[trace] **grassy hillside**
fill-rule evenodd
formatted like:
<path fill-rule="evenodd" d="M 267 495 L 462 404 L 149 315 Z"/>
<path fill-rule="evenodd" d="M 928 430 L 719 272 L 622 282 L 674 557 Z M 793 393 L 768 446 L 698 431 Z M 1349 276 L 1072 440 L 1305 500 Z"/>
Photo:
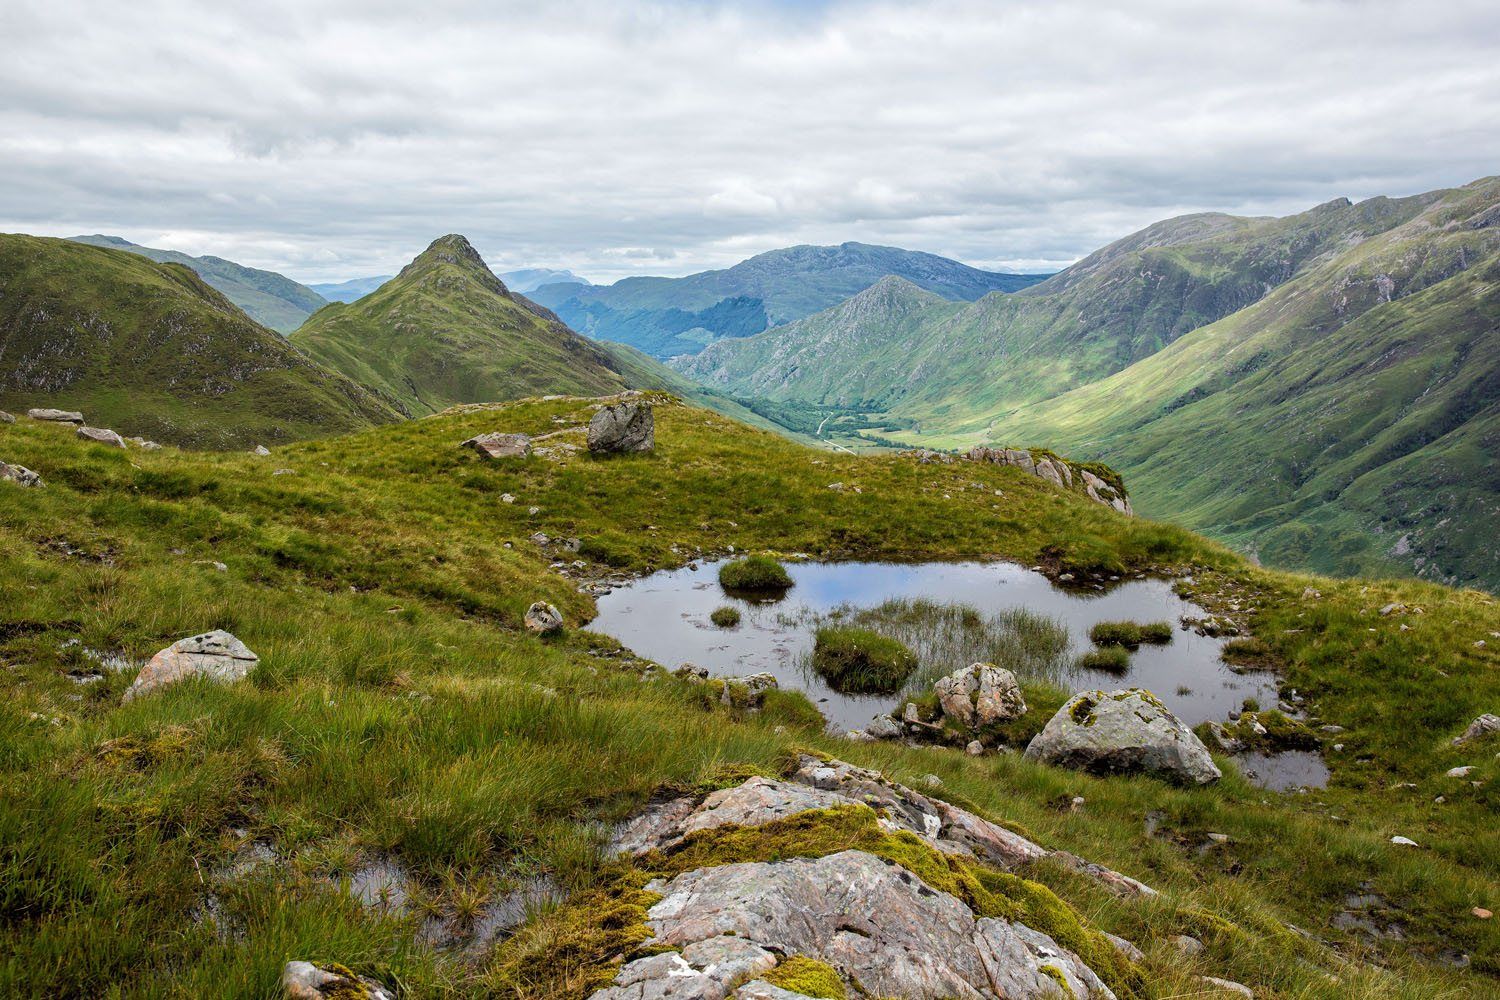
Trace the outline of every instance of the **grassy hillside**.
<path fill-rule="evenodd" d="M 1431 578 L 1500 587 L 1500 542 L 1495 527 L 1500 500 L 1500 246 L 1500 179 L 1449 192 L 1409 222 L 1352 248 L 1279 288 L 1256 305 L 1196 331 L 1160 353 L 1094 385 L 1001 418 L 987 433 L 1008 439 L 1045 440 L 1056 447 L 1103 458 L 1126 472 L 1141 511 L 1180 520 L 1261 552 L 1264 558 L 1343 573 L 1409 570 Z"/>
<path fill-rule="evenodd" d="M 358 386 L 308 360 L 276 334 L 256 324 L 184 265 L 154 263 L 140 255 L 63 240 L 0 234 L 0 409 L 21 410 L 38 405 L 81 410 L 92 424 L 163 441 L 211 448 L 248 446 L 349 430 L 395 419 L 396 413 Z"/>
<path fill-rule="evenodd" d="M 1248 982 L 1262 998 L 1492 996 L 1500 971 L 1500 931 L 1469 913 L 1500 898 L 1493 748 L 1453 749 L 1448 738 L 1500 698 L 1500 660 L 1474 639 L 1500 630 L 1500 611 L 1489 597 L 1415 582 L 1330 582 L 1260 570 L 1181 529 L 1120 517 L 1008 467 L 923 465 L 895 456 L 863 458 L 816 452 L 701 410 L 661 403 L 655 455 L 609 460 L 559 452 L 509 464 L 486 463 L 455 445 L 480 430 L 580 431 L 592 411 L 583 399 L 482 407 L 276 451 L 277 477 L 249 455 L 111 452 L 77 443 L 65 427 L 0 424 L 0 458 L 41 472 L 44 490 L 0 485 L 0 686 L 0 994 L 269 997 L 286 959 L 334 960 L 378 976 L 407 996 L 584 997 L 639 918 L 617 895 L 635 876 L 601 860 L 602 824 L 632 812 L 660 785 L 710 788 L 751 772 L 776 773 L 797 747 L 833 753 L 911 783 L 935 773 L 939 795 L 1155 884 L 1159 901 L 1122 901 L 1085 879 L 1044 862 L 1023 872 L 1057 892 L 1085 924 L 1125 935 L 1145 948 L 1135 997 L 1195 995 L 1202 972 Z M 749 715 L 667 675 L 643 683 L 638 662 L 583 629 L 593 605 L 527 536 L 579 536 L 596 569 L 673 566 L 702 550 L 769 549 L 839 556 L 999 556 L 1109 569 L 1192 566 L 1202 601 L 1233 600 L 1318 720 L 1343 725 L 1329 789 L 1296 796 L 1261 792 L 1234 775 L 1208 789 L 1177 789 L 1143 778 L 1092 778 L 1000 754 L 974 759 L 948 751 L 850 743 L 825 736 L 805 701 L 790 694 Z M 470 956 L 417 941 L 417 918 L 359 904 L 355 877 L 376 860 L 416 876 L 427 913 L 473 913 L 512 884 L 546 873 L 571 894 L 571 905 L 543 911 L 522 934 Z M 131 669 L 84 685 L 72 679 L 98 669 L 85 649 L 137 658 L 212 626 L 232 630 L 263 658 L 246 684 L 181 686 L 121 706 Z M 1349 893 L 1376 893 L 1399 909 L 1404 939 L 1371 943 L 1333 923 Z M 571 626 L 559 640 L 538 640 L 518 628 L 524 607 L 541 598 L 558 604 Z M 1423 606 L 1409 631 L 1374 611 L 1391 599 Z M 1178 932 L 1200 936 L 1209 950 L 1187 959 L 1169 941 Z M 1473 764 L 1475 785 L 1442 777 L 1455 764 Z M 1442 960 L 1461 951 L 1471 966 L 1459 972 Z M 830 494 L 833 479 L 864 489 Z M 1200 850 L 1210 830 L 1228 840 Z"/>
<path fill-rule="evenodd" d="M 554 284 L 538 287 L 534 296 L 576 329 L 596 337 L 630 344 L 659 358 L 695 353 L 717 339 L 745 337 L 771 326 L 797 320 L 835 305 L 891 274 L 903 278 L 945 299 L 974 300 L 992 291 L 1016 291 L 1041 281 L 1043 276 L 990 273 L 933 254 L 847 242 L 837 247 L 797 246 L 758 255 L 727 269 L 703 272 L 677 279 L 654 277 L 628 278 L 607 286 Z"/>
<path fill-rule="evenodd" d="M 376 392 L 406 414 L 420 417 L 458 403 L 500 400 L 541 393 L 607 393 L 628 387 L 606 351 L 508 290 L 461 235 L 442 236 L 395 277 L 370 294 L 352 303 L 335 303 L 317 312 L 290 339 L 314 358 Z"/>
<path fill-rule="evenodd" d="M 91 235 L 71 237 L 72 241 L 135 253 L 160 263 L 179 263 L 191 269 L 259 324 L 285 334 L 291 333 L 310 315 L 328 302 L 318 292 L 277 273 L 248 267 L 214 256 L 194 257 L 183 253 L 140 246 L 116 236 Z"/>

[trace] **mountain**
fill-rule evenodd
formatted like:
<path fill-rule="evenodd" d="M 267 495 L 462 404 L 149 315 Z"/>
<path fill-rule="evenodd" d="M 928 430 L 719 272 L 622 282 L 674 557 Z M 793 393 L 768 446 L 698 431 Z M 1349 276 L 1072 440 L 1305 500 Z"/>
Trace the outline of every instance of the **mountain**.
<path fill-rule="evenodd" d="M 449 235 L 437 240 L 393 278 L 354 303 L 333 303 L 312 316 L 290 339 L 318 361 L 373 390 L 410 417 L 436 412 L 457 403 L 495 401 L 535 395 L 564 393 L 598 395 L 630 387 L 609 351 L 570 330 L 553 314 L 507 289 L 463 236 Z"/>
<path fill-rule="evenodd" d="M 831 307 L 889 275 L 902 277 L 946 299 L 973 300 L 993 291 L 1016 291 L 1043 280 L 1044 276 L 991 273 L 928 253 L 846 242 L 839 246 L 798 246 L 760 254 L 727 269 L 701 272 L 681 278 L 633 277 L 605 286 L 550 284 L 537 288 L 533 296 L 574 328 L 596 338 L 624 342 L 658 358 L 697 353 L 706 344 L 724 338 L 744 337 Z"/>
<path fill-rule="evenodd" d="M 328 302 L 352 302 L 374 291 L 391 279 L 390 275 L 351 279 L 343 282 L 333 283 L 313 284 L 308 286 Z"/>
<path fill-rule="evenodd" d="M 1338 572 L 1415 572 L 1445 580 L 1500 587 L 1494 513 L 1500 508 L 1494 408 L 1500 398 L 1493 276 L 1500 235 L 1500 179 L 1399 199 L 1336 200 L 1285 219 L 1256 219 L 1210 214 L 1167 220 L 1120 240 L 1034 287 L 965 305 L 925 300 L 912 288 L 886 283 L 821 314 L 673 362 L 679 371 L 799 430 L 958 449 L 977 443 L 1035 444 L 1109 462 L 1131 481 L 1137 511 L 1184 522 L 1279 562 Z"/>
<path fill-rule="evenodd" d="M 163 441 L 205 447 L 237 447 L 351 430 L 396 419 L 395 413 L 360 387 L 309 360 L 277 334 L 255 323 L 191 269 L 176 263 L 157 264 L 143 255 L 66 240 L 0 234 L 0 406 L 14 411 L 42 405 L 79 410 L 95 425 Z"/>
<path fill-rule="evenodd" d="M 326 303 L 326 299 L 314 289 L 274 272 L 251 268 L 214 256 L 193 257 L 179 252 L 139 246 L 119 237 L 105 235 L 73 236 L 71 241 L 135 253 L 160 263 L 172 262 L 187 266 L 259 324 L 285 334 L 295 330 L 308 316 Z"/>
<path fill-rule="evenodd" d="M 561 283 L 588 286 L 592 284 L 588 280 L 568 270 L 541 268 L 527 268 L 504 272 L 497 272 L 497 276 L 513 291 L 526 294 L 544 285 Z"/>

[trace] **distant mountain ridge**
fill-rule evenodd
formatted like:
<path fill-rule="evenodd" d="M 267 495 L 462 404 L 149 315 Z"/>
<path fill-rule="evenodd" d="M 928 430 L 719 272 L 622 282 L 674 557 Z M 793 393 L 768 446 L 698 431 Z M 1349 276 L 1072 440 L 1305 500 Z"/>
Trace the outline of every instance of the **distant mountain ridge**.
<path fill-rule="evenodd" d="M 30 406 L 81 410 L 92 424 L 165 442 L 211 448 L 240 447 L 354 430 L 396 420 L 397 413 L 360 387 L 310 360 L 278 334 L 259 325 L 184 264 L 158 263 L 136 252 L 67 240 L 0 234 L 0 407 L 23 411 Z"/>
<path fill-rule="evenodd" d="M 832 306 L 893 274 L 947 299 L 972 300 L 994 291 L 1017 291 L 1044 280 L 1045 276 L 987 272 L 934 254 L 850 242 L 835 246 L 798 246 L 763 253 L 726 269 L 707 271 L 679 278 L 633 277 L 608 285 L 547 284 L 532 294 L 575 329 L 598 338 L 623 342 L 662 359 L 699 352 L 706 344 L 728 337 L 742 337 L 801 318 Z"/>
<path fill-rule="evenodd" d="M 393 275 L 385 275 L 363 278 L 357 278 L 335 283 L 316 283 L 308 286 L 329 302 L 352 302 L 369 294 L 391 279 Z"/>
<path fill-rule="evenodd" d="M 144 247 L 116 236 L 96 234 L 69 238 L 74 242 L 130 252 L 161 263 L 178 263 L 187 266 L 262 326 L 287 334 L 296 329 L 312 313 L 328 301 L 314 289 L 275 272 L 252 268 L 214 256 L 195 257 L 176 251 Z"/>

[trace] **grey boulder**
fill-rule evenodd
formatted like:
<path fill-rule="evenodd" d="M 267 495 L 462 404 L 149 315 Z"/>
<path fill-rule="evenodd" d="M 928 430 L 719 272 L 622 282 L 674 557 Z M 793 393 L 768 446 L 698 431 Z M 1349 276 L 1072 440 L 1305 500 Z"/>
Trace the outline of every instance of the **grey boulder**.
<path fill-rule="evenodd" d="M 644 401 L 624 401 L 601 407 L 593 416 L 588 427 L 587 442 L 590 452 L 597 453 L 649 452 L 654 448 L 654 415 L 652 405 Z"/>
<path fill-rule="evenodd" d="M 200 677 L 223 683 L 241 680 L 255 667 L 259 658 L 234 636 L 226 631 L 216 630 L 181 640 L 160 651 L 143 667 L 124 697 L 126 701 L 187 678 Z"/>
<path fill-rule="evenodd" d="M 79 426 L 75 435 L 80 439 L 102 444 L 124 450 L 128 447 L 124 439 L 115 431 L 108 429 Z"/>
<path fill-rule="evenodd" d="M 526 457 L 532 453 L 531 439 L 527 434 L 494 432 L 476 436 L 461 443 L 460 447 L 470 448 L 484 456 L 493 459 L 513 457 Z"/>
<path fill-rule="evenodd" d="M 395 994 L 375 980 L 329 967 L 322 967 L 306 961 L 290 961 L 284 967 L 281 982 L 286 997 L 290 1000 L 327 1000 L 332 997 L 358 997 L 370 1000 L 395 1000 Z"/>
<path fill-rule="evenodd" d="M 549 634 L 554 633 L 562 629 L 564 623 L 561 615 L 557 608 L 549 603 L 539 601 L 532 604 L 525 613 L 524 623 L 527 630 L 537 634 Z"/>
<path fill-rule="evenodd" d="M 24 487 L 40 487 L 44 485 L 39 475 L 33 471 L 23 466 L 0 462 L 0 481 L 10 481 Z"/>
<path fill-rule="evenodd" d="M 1222 776 L 1202 742 L 1151 693 L 1137 688 L 1113 692 L 1093 691 L 1080 693 L 1065 703 L 1025 749 L 1027 759 L 1098 774 L 1145 773 L 1183 784 L 1211 784 Z"/>
<path fill-rule="evenodd" d="M 1024 714 L 1027 708 L 1019 683 L 1011 671 L 990 664 L 974 663 L 939 680 L 935 687 L 944 715 L 971 729 L 1017 718 Z"/>
<path fill-rule="evenodd" d="M 1453 740 L 1454 745 L 1462 745 L 1495 733 L 1500 733 L 1500 716 L 1490 713 L 1486 713 L 1479 716 L 1468 726 L 1463 734 Z"/>
<path fill-rule="evenodd" d="M 5 411 L 0 410 L 0 424 L 14 424 L 16 420 L 15 416 Z"/>
<path fill-rule="evenodd" d="M 72 423 L 81 426 L 84 422 L 84 416 L 78 411 L 67 411 L 50 408 L 33 408 L 28 410 L 27 416 L 32 419 L 40 421 Z"/>

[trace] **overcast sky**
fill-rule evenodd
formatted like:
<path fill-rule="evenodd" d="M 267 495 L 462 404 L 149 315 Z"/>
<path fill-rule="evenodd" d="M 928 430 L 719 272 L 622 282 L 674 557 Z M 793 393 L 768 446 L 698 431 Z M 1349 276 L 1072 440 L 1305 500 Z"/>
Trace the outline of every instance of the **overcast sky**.
<path fill-rule="evenodd" d="M 193 253 L 213 253 L 313 282 L 392 272 L 441 233 L 466 233 L 494 267 L 565 266 L 600 281 L 635 273 L 684 274 L 784 245 L 859 240 L 927 250 L 993 269 L 1051 270 L 1153 220 L 1194 210 L 1281 215 L 1342 195 L 1408 194 L 1500 173 L 1500 5 L 1493 0 L 1401 2 L 1031 2 L 609 3 L 375 0 L 272 2 L 137 0 L 3 0 L 0 4 L 0 229 L 50 235 L 102 232 Z"/>

